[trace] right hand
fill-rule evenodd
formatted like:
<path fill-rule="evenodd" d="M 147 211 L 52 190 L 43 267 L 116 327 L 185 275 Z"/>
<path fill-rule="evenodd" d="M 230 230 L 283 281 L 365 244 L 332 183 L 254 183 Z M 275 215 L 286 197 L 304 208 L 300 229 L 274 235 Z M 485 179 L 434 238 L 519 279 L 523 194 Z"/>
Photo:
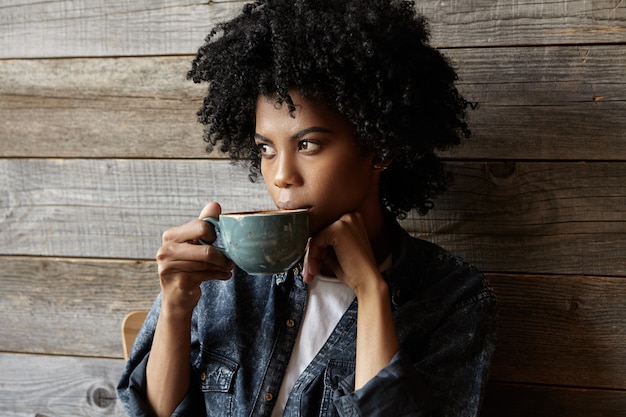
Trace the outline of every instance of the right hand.
<path fill-rule="evenodd" d="M 162 307 L 169 309 L 171 313 L 190 315 L 201 296 L 200 284 L 204 281 L 211 280 L 225 280 L 230 279 L 235 264 L 218 250 L 208 245 L 201 245 L 197 243 L 200 239 L 212 243 L 216 237 L 213 225 L 200 219 L 208 217 L 218 217 L 222 210 L 218 203 L 209 203 L 203 209 L 198 220 L 194 220 L 180 226 L 171 228 L 165 231 L 162 236 L 162 245 L 158 251 L 156 256 L 162 294 Z"/>

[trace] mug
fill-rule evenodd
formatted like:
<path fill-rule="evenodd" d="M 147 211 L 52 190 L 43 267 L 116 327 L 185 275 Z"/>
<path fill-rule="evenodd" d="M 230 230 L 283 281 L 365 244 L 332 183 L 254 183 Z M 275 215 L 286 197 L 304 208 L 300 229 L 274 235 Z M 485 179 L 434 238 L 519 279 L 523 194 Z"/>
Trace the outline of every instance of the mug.
<path fill-rule="evenodd" d="M 210 245 L 221 251 L 239 267 L 250 275 L 256 275 L 280 273 L 284 272 L 293 266 L 302 256 L 305 250 L 309 233 L 309 209 L 298 209 L 296 210 L 277 210 L 233 213 L 221 214 L 218 218 L 210 217 L 203 219 L 214 226 L 218 235 L 218 240 Z"/>

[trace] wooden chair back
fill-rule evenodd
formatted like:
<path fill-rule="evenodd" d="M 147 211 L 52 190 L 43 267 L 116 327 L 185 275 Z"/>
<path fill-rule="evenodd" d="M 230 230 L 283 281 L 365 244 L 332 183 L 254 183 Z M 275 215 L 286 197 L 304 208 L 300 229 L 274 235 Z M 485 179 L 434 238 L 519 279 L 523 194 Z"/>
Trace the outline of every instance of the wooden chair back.
<path fill-rule="evenodd" d="M 128 360 L 129 355 L 136 337 L 140 329 L 143 324 L 148 313 L 148 310 L 136 310 L 128 313 L 123 320 L 122 325 L 122 340 L 124 355 L 124 359 Z"/>

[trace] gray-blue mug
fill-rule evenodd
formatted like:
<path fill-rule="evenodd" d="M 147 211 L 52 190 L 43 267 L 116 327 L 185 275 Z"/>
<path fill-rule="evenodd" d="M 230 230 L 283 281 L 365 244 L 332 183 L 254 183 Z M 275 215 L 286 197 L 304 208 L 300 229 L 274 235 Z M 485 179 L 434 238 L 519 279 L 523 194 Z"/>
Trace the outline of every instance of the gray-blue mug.
<path fill-rule="evenodd" d="M 203 219 L 213 225 L 217 230 L 219 240 L 210 244 L 221 251 L 244 271 L 251 275 L 271 274 L 284 272 L 293 266 L 304 254 L 309 234 L 309 209 L 299 209 L 297 210 L 278 210 L 221 214 L 218 218 L 210 217 Z"/>

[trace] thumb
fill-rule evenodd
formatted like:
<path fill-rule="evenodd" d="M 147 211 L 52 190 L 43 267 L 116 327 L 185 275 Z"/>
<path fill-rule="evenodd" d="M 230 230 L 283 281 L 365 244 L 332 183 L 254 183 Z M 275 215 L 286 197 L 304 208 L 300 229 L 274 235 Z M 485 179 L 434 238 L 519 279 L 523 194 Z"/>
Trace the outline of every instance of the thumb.
<path fill-rule="evenodd" d="M 213 217 L 218 218 L 222 211 L 220 204 L 216 202 L 210 202 L 204 206 L 199 217 L 199 219 L 203 219 L 207 217 Z"/>

